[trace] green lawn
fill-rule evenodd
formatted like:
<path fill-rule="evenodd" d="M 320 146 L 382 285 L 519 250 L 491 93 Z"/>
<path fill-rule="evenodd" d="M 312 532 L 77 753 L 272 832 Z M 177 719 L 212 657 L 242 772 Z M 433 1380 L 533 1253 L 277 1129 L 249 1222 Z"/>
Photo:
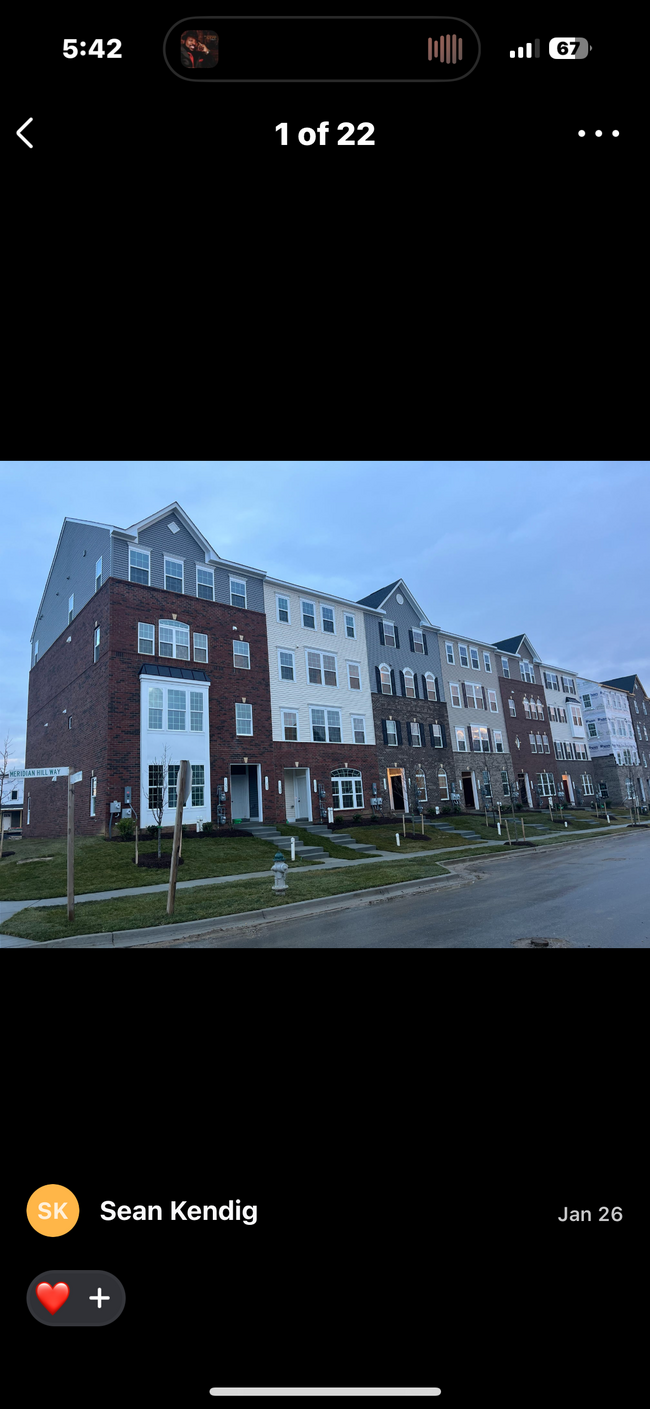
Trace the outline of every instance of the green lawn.
<path fill-rule="evenodd" d="M 66 843 L 64 838 L 53 840 L 34 840 L 30 838 L 13 841 L 6 847 L 15 854 L 0 863 L 0 900 L 59 898 L 66 894 Z M 168 880 L 168 870 L 135 868 L 133 843 L 108 842 L 98 838 L 77 838 L 75 842 L 75 891 L 76 895 L 104 890 L 162 884 Z M 178 872 L 179 881 L 270 869 L 273 863 L 276 849 L 273 843 L 254 838 L 222 838 L 214 837 L 201 840 L 184 838 L 182 848 L 183 863 Z M 148 838 L 140 844 L 140 853 L 156 854 L 157 842 Z M 171 853 L 171 838 L 163 838 L 162 853 Z M 309 863 L 296 860 L 293 866 L 303 868 Z M 33 858 L 48 856 L 54 859 L 39 861 Z M 28 859 L 29 865 L 15 864 Z"/>
<path fill-rule="evenodd" d="M 334 838 L 335 834 L 321 835 L 313 835 L 308 831 L 289 823 L 277 824 L 277 830 L 284 836 L 294 836 L 305 844 L 313 846 L 318 845 L 323 847 L 324 851 L 334 858 L 347 860 L 354 859 L 355 854 L 348 849 L 335 843 Z M 375 838 L 371 837 L 370 841 L 376 845 Z"/>
<path fill-rule="evenodd" d="M 297 870 L 291 873 L 287 895 L 274 895 L 271 879 L 247 880 L 177 892 L 175 912 L 171 918 L 166 915 L 166 898 L 164 894 L 128 897 L 117 900 L 86 902 L 76 907 L 74 924 L 68 926 L 65 906 L 30 908 L 18 912 L 0 928 L 0 933 L 41 941 L 81 934 L 97 933 L 179 923 L 289 904 L 298 901 L 422 878 L 450 874 L 446 869 L 430 859 L 423 858 L 420 862 L 398 863 L 375 862 L 365 866 L 326 871 Z"/>

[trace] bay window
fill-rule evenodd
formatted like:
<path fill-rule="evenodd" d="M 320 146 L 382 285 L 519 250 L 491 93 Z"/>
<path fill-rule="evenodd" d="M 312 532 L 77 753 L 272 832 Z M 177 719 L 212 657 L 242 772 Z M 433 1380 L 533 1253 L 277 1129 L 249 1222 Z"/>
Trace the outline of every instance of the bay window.
<path fill-rule="evenodd" d="M 149 723 L 148 727 L 151 729 L 162 729 L 163 725 L 163 693 L 161 688 L 155 687 L 149 689 Z"/>
<path fill-rule="evenodd" d="M 203 692 L 199 691 L 197 692 L 190 692 L 190 725 L 191 731 L 198 732 L 203 732 Z"/>
<path fill-rule="evenodd" d="M 199 765 L 191 764 L 191 806 L 194 807 L 198 806 L 203 808 L 204 804 L 205 770 L 204 764 Z"/>
<path fill-rule="evenodd" d="M 168 717 L 168 730 L 174 730 L 183 731 L 186 727 L 186 692 L 181 690 L 173 689 L 168 689 L 167 711 Z"/>

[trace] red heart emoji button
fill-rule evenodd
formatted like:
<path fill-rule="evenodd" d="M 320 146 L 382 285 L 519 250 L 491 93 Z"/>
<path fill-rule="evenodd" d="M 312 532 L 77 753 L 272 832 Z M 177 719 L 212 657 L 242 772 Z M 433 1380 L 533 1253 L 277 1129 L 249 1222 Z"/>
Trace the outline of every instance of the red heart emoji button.
<path fill-rule="evenodd" d="M 39 1300 L 53 1316 L 69 1297 L 69 1286 L 63 1282 L 58 1282 L 53 1288 L 48 1282 L 41 1282 L 36 1288 L 36 1294 Z"/>

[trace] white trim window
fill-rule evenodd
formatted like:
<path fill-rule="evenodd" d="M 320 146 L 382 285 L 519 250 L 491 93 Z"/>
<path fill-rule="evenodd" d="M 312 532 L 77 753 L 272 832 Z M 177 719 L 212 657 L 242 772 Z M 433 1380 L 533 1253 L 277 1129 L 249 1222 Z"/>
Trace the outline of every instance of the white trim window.
<path fill-rule="evenodd" d="M 450 683 L 450 691 L 451 703 L 453 707 L 460 707 L 461 705 L 460 687 L 458 683 Z"/>
<path fill-rule="evenodd" d="M 489 707 L 491 712 L 498 712 L 498 707 L 496 691 L 489 688 L 488 693 Z"/>
<path fill-rule="evenodd" d="M 98 626 L 94 632 L 94 649 L 93 653 L 94 657 L 94 663 L 98 662 L 100 650 L 100 629 Z"/>
<path fill-rule="evenodd" d="M 422 630 L 413 628 L 412 632 L 414 647 L 414 652 L 424 654 L 424 639 Z"/>
<path fill-rule="evenodd" d="M 431 726 L 433 737 L 433 743 L 434 747 L 443 747 L 442 732 L 441 727 L 439 723 L 433 723 Z"/>
<path fill-rule="evenodd" d="M 526 696 L 524 696 L 523 702 L 525 718 L 531 720 L 531 711 L 530 704 Z"/>
<path fill-rule="evenodd" d="M 366 744 L 365 721 L 365 716 L 351 716 L 352 736 L 355 744 Z"/>
<path fill-rule="evenodd" d="M 488 652 L 483 651 L 484 668 L 487 673 L 492 673 L 491 659 Z"/>
<path fill-rule="evenodd" d="M 214 601 L 214 570 L 197 566 L 196 573 L 196 592 L 197 598 Z"/>
<path fill-rule="evenodd" d="M 167 727 L 169 731 L 186 731 L 186 691 L 170 688 L 167 692 Z"/>
<path fill-rule="evenodd" d="M 253 728 L 252 705 L 243 702 L 235 704 L 236 722 L 236 735 L 253 735 Z"/>
<path fill-rule="evenodd" d="M 159 621 L 158 637 L 159 641 L 159 655 L 178 659 L 189 660 L 190 653 L 189 646 L 189 625 L 172 621 Z"/>
<path fill-rule="evenodd" d="M 129 548 L 129 580 L 143 585 L 150 585 L 150 551 L 148 550 Z"/>
<path fill-rule="evenodd" d="M 163 764 L 149 764 L 148 769 L 148 802 L 149 810 L 157 809 L 163 805 L 164 787 Z M 173 777 L 175 782 L 176 775 L 174 772 Z M 168 797 L 168 805 L 170 805 Z"/>
<path fill-rule="evenodd" d="M 575 694 L 575 689 L 574 682 L 571 678 L 567 677 L 561 676 L 562 689 L 569 694 Z"/>
<path fill-rule="evenodd" d="M 543 706 L 542 703 L 538 698 L 537 703 L 537 712 L 538 718 L 542 723 L 544 720 Z"/>
<path fill-rule="evenodd" d="M 427 672 L 425 676 L 427 700 L 437 701 L 437 697 L 435 681 L 435 677 L 432 672 Z"/>
<path fill-rule="evenodd" d="M 532 754 L 537 752 L 535 736 L 532 732 L 529 735 L 529 743 Z"/>
<path fill-rule="evenodd" d="M 542 753 L 544 751 L 543 744 L 542 736 L 540 734 L 536 734 L 537 750 L 538 753 Z"/>
<path fill-rule="evenodd" d="M 90 807 L 90 816 L 95 818 L 96 812 L 97 781 L 97 778 L 94 774 L 91 778 Z"/>
<path fill-rule="evenodd" d="M 95 593 L 99 590 L 102 584 L 103 557 L 101 557 L 96 561 L 95 570 Z"/>
<path fill-rule="evenodd" d="M 582 789 L 584 794 L 590 796 L 594 796 L 593 778 L 589 775 L 584 773 L 581 777 Z"/>
<path fill-rule="evenodd" d="M 545 733 L 542 737 L 543 747 L 545 753 L 550 753 L 550 745 L 548 737 Z"/>
<path fill-rule="evenodd" d="M 537 774 L 537 783 L 541 793 L 544 796 L 555 796 L 555 788 L 554 775 L 547 772 Z"/>
<path fill-rule="evenodd" d="M 247 585 L 246 580 L 231 576 L 229 577 L 230 597 L 230 606 L 247 609 Z"/>
<path fill-rule="evenodd" d="M 597 724 L 593 721 L 588 721 L 587 726 L 589 732 L 589 736 L 593 738 L 597 736 Z"/>
<path fill-rule="evenodd" d="M 311 718 L 312 736 L 313 742 L 341 742 L 341 714 L 339 710 L 335 710 L 320 708 L 311 708 L 310 712 Z"/>
<path fill-rule="evenodd" d="M 441 767 L 438 773 L 438 787 L 440 795 L 442 801 L 447 801 L 449 797 L 448 781 L 446 771 Z"/>
<path fill-rule="evenodd" d="M 393 694 L 390 668 L 385 662 L 379 666 L 380 675 L 381 689 L 382 694 L 389 694 L 387 695 Z"/>
<path fill-rule="evenodd" d="M 72 622 L 74 615 L 74 592 L 69 596 L 68 603 L 68 626 Z"/>
<path fill-rule="evenodd" d="M 544 681 L 546 688 L 551 689 L 559 690 L 559 683 L 557 674 L 544 670 L 543 674 L 544 676 Z"/>
<path fill-rule="evenodd" d="M 510 796 L 510 782 L 508 776 L 507 770 L 501 770 L 501 775 L 502 785 L 504 796 Z"/>
<path fill-rule="evenodd" d="M 591 709 L 592 705 L 591 700 L 591 694 L 583 694 L 582 696 L 583 704 L 585 709 Z M 586 774 L 582 776 L 587 776 Z"/>
<path fill-rule="evenodd" d="M 415 785 L 417 792 L 419 802 L 428 801 L 427 796 L 426 777 L 422 765 L 418 765 L 415 774 Z"/>
<path fill-rule="evenodd" d="M 471 726 L 473 748 L 474 752 L 491 752 L 487 727 Z"/>
<path fill-rule="evenodd" d="M 561 760 L 563 759 L 563 755 L 562 746 L 561 742 L 554 740 L 554 746 L 556 759 Z"/>
<path fill-rule="evenodd" d="M 503 753 L 504 751 L 502 733 L 500 730 L 494 730 L 493 735 L 495 750 L 498 753 Z"/>
<path fill-rule="evenodd" d="M 207 663 L 208 657 L 208 639 L 207 634 L 199 633 L 193 633 L 193 644 L 194 660 L 199 663 Z"/>
<path fill-rule="evenodd" d="M 395 627 L 393 622 L 385 620 L 383 623 L 384 639 L 384 644 L 391 647 L 396 647 Z"/>
<path fill-rule="evenodd" d="M 350 639 L 356 639 L 356 627 L 355 616 L 349 612 L 344 614 L 345 631 L 346 637 Z"/>
<path fill-rule="evenodd" d="M 290 600 L 287 596 L 281 595 L 276 593 L 276 618 L 278 622 L 290 624 Z"/>
<path fill-rule="evenodd" d="M 163 724 L 163 693 L 162 688 L 156 687 L 150 687 L 148 693 L 148 729 L 162 730 Z"/>
<path fill-rule="evenodd" d="M 138 653 L 142 653 L 151 655 L 155 655 L 155 629 L 153 624 L 138 623 Z"/>
<path fill-rule="evenodd" d="M 466 740 L 465 729 L 456 727 L 455 731 L 456 741 L 456 750 L 460 752 L 467 752 L 467 744 Z"/>
<path fill-rule="evenodd" d="M 484 704 L 481 686 L 469 682 L 465 682 L 465 688 L 467 699 L 467 706 L 473 708 L 480 709 L 484 709 Z"/>
<path fill-rule="evenodd" d="M 180 765 L 172 764 L 168 766 L 168 793 L 166 805 L 168 809 L 175 809 L 177 805 L 177 779 Z"/>
<path fill-rule="evenodd" d="M 360 691 L 361 687 L 360 670 L 360 664 L 355 662 L 347 662 L 348 684 L 348 689 Z"/>
<path fill-rule="evenodd" d="M 334 687 L 338 687 L 336 655 L 314 651 L 306 651 L 307 661 L 307 673 L 309 683 Z"/>
<path fill-rule="evenodd" d="M 509 658 L 506 657 L 502 657 L 502 669 L 504 678 L 510 679 Z"/>
<path fill-rule="evenodd" d="M 576 727 L 583 728 L 583 723 L 579 707 L 575 704 L 571 704 L 570 709 L 573 725 Z"/>
<path fill-rule="evenodd" d="M 420 730 L 420 725 L 416 721 L 412 721 L 410 726 L 411 736 L 411 742 L 412 746 L 421 747 L 422 745 Z"/>
<path fill-rule="evenodd" d="M 192 732 L 203 732 L 203 705 L 204 695 L 202 691 L 190 691 L 190 728 Z"/>
<path fill-rule="evenodd" d="M 396 721 L 392 720 L 386 721 L 387 742 L 389 746 L 397 746 L 398 742 L 397 729 Z"/>
<path fill-rule="evenodd" d="M 233 667 L 240 668 L 250 669 L 250 648 L 249 643 L 241 640 L 233 640 Z"/>
<path fill-rule="evenodd" d="M 588 751 L 586 745 L 580 741 L 576 741 L 574 745 L 576 759 L 587 760 L 589 757 Z"/>
<path fill-rule="evenodd" d="M 519 663 L 520 667 L 521 680 L 530 683 L 535 683 L 534 671 L 532 665 L 528 662 L 521 659 Z"/>
<path fill-rule="evenodd" d="M 447 641 L 445 644 L 446 650 L 446 655 L 447 663 L 454 665 L 455 664 L 453 644 Z"/>
<path fill-rule="evenodd" d="M 303 628 L 311 629 L 315 630 L 316 615 L 314 602 L 306 600 L 301 600 L 301 616 Z"/>
<path fill-rule="evenodd" d="M 406 696 L 410 698 L 415 698 L 415 687 L 414 672 L 407 667 L 403 672 Z"/>
<path fill-rule="evenodd" d="M 479 653 L 477 648 L 471 647 L 470 652 L 471 665 L 473 669 L 480 670 L 480 666 Z"/>
<path fill-rule="evenodd" d="M 295 681 L 295 661 L 294 652 L 288 650 L 278 649 L 278 675 L 280 680 Z"/>
<path fill-rule="evenodd" d="M 191 764 L 191 807 L 204 807 L 205 770 L 205 764 Z"/>
<path fill-rule="evenodd" d="M 289 710 L 281 709 L 282 737 L 285 741 L 297 742 L 299 738 L 298 725 L 298 712 L 294 710 Z"/>
<path fill-rule="evenodd" d="M 515 701 L 511 696 L 508 701 L 510 713 L 510 717 L 516 717 L 516 706 Z"/>
<path fill-rule="evenodd" d="M 165 590 L 172 591 L 182 594 L 184 590 L 184 561 L 164 555 L 164 572 Z"/>
<path fill-rule="evenodd" d="M 464 644 L 458 643 L 459 661 L 460 665 L 466 668 L 469 668 L 469 662 L 467 646 Z"/>
<path fill-rule="evenodd" d="M 362 780 L 359 770 L 343 769 L 336 770 L 331 779 L 333 806 L 333 810 L 358 810 L 364 807 L 363 797 Z"/>
<path fill-rule="evenodd" d="M 321 628 L 324 633 L 335 634 L 335 623 L 334 608 L 321 604 Z"/>

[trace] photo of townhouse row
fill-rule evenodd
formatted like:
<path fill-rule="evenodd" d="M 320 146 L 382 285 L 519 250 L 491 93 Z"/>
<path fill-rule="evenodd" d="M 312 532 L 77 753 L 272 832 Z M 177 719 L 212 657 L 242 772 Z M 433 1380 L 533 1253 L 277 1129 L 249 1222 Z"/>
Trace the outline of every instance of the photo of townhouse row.
<path fill-rule="evenodd" d="M 634 798 L 643 806 L 650 796 L 650 706 L 638 676 L 598 682 L 542 661 L 525 633 L 486 643 L 432 621 L 401 578 L 354 602 L 306 588 L 220 556 L 177 502 L 126 529 L 72 518 L 64 521 L 33 630 L 25 766 L 58 765 L 84 771 L 76 808 L 76 831 L 87 836 L 107 834 L 110 818 L 132 806 L 142 827 L 154 822 L 157 803 L 164 803 L 163 825 L 173 825 L 179 760 L 190 759 L 192 785 L 185 811 L 186 822 L 319 822 L 333 816 L 403 814 L 455 805 L 469 812 L 497 803 L 540 809 L 556 798 L 573 807 L 602 795 L 614 805 Z M 23 835 L 50 836 L 65 830 L 66 790 L 63 783 L 30 778 L 21 801 Z"/>

